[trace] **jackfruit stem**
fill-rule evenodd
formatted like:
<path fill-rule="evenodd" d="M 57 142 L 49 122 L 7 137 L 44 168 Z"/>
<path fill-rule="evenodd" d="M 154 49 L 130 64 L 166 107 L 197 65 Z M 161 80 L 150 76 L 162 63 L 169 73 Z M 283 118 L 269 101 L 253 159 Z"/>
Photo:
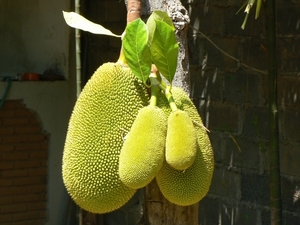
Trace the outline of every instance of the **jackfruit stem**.
<path fill-rule="evenodd" d="M 117 61 L 117 63 L 121 64 L 122 65 L 126 65 L 127 67 L 126 59 L 123 53 L 123 48 L 121 45 L 121 48 L 119 58 Z"/>
<path fill-rule="evenodd" d="M 157 104 L 157 96 L 159 89 L 160 91 L 159 85 L 159 81 L 157 80 L 157 76 L 155 72 L 151 72 L 151 74 L 149 76 L 150 81 L 151 85 L 151 94 L 150 103 L 148 103 L 152 106 L 156 106 Z"/>
<path fill-rule="evenodd" d="M 172 95 L 171 90 L 172 87 L 167 85 L 161 78 L 159 74 L 159 72 L 155 65 L 153 64 L 151 69 L 151 73 L 149 77 L 151 84 L 151 96 L 152 94 L 152 88 L 156 87 L 164 91 L 166 97 L 169 103 L 169 105 L 172 111 L 176 111 L 177 109 L 177 107 Z M 159 90 L 154 90 L 156 91 L 155 95 L 155 99 L 158 91 Z M 155 106 L 156 104 L 156 98 L 155 100 Z M 150 100 L 150 105 L 151 103 L 151 98 Z M 151 97 L 152 99 L 152 96 Z"/>
<path fill-rule="evenodd" d="M 162 80 L 159 85 L 160 89 L 164 91 L 165 93 L 167 86 Z"/>
<path fill-rule="evenodd" d="M 157 104 L 157 94 L 159 90 L 160 90 L 158 86 L 151 86 L 151 92 L 150 105 L 152 106 L 156 106 Z"/>
<path fill-rule="evenodd" d="M 176 111 L 178 109 L 175 102 L 171 92 L 170 93 L 170 88 L 172 87 L 168 86 L 167 87 L 165 90 L 165 95 L 169 103 L 169 105 L 172 111 Z"/>

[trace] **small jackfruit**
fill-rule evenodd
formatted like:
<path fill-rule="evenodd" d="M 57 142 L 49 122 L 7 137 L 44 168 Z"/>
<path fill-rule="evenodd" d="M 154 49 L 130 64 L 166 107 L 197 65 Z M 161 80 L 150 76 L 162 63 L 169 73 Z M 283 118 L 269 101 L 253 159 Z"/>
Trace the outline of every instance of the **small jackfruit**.
<path fill-rule="evenodd" d="M 128 134 L 121 150 L 119 162 L 119 175 L 124 184 L 135 189 L 141 188 L 150 183 L 162 166 L 164 159 L 164 152 L 167 127 L 167 120 L 164 112 L 157 107 L 150 105 L 141 109 L 140 110 Z"/>
<path fill-rule="evenodd" d="M 168 124 L 166 142 L 166 162 L 175 169 L 180 170 L 184 170 L 191 166 L 195 160 L 197 149 L 197 138 L 195 129 L 192 121 L 187 112 L 180 110 L 172 111 L 168 118 Z"/>
<path fill-rule="evenodd" d="M 173 87 L 172 90 L 173 97 L 178 108 L 186 112 L 192 120 L 195 125 L 198 146 L 195 161 L 190 167 L 185 170 L 177 170 L 172 168 L 165 160 L 162 169 L 157 173 L 156 180 L 160 190 L 166 199 L 175 204 L 184 206 L 193 204 L 201 200 L 208 192 L 211 182 L 214 166 L 214 161 L 213 154 L 209 138 L 207 134 L 197 110 L 189 98 L 183 90 L 179 88 Z M 158 96 L 158 107 L 161 107 L 165 112 L 167 116 L 171 113 L 167 100 Z"/>
<path fill-rule="evenodd" d="M 70 120 L 64 148 L 62 170 L 63 180 L 66 188 L 71 197 L 79 206 L 87 211 L 95 213 L 106 213 L 114 210 L 122 206 L 132 197 L 136 190 L 128 187 L 120 180 L 118 172 L 120 150 L 123 144 L 126 133 L 131 127 L 140 109 L 148 105 L 149 96 L 145 87 L 142 83 L 138 81 L 129 68 L 117 63 L 106 63 L 99 67 L 83 89 L 74 107 Z"/>

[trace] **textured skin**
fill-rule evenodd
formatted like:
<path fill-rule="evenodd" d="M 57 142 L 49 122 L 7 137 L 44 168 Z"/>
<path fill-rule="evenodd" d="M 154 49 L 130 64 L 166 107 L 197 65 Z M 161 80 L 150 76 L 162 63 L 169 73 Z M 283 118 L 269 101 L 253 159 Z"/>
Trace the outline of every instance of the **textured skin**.
<path fill-rule="evenodd" d="M 118 165 L 120 152 L 125 136 L 130 129 L 139 109 L 147 105 L 149 97 L 144 86 L 134 76 L 129 69 L 116 63 L 106 63 L 99 68 L 88 82 L 82 91 L 77 101 L 70 119 L 63 156 L 63 166 L 62 170 L 63 180 L 69 194 L 78 205 L 87 211 L 95 213 L 104 213 L 112 211 L 122 206 L 132 197 L 136 190 L 128 187 L 121 182 L 118 173 Z"/>
<path fill-rule="evenodd" d="M 119 164 L 119 175 L 121 180 L 129 187 L 137 189 L 145 186 L 151 182 L 163 165 L 167 126 L 167 118 L 164 112 L 157 107 L 151 106 L 143 107 L 139 112 L 128 134 L 121 150 Z"/>
<path fill-rule="evenodd" d="M 159 188 L 166 199 L 175 204 L 184 206 L 193 204 L 201 200 L 207 193 L 209 189 L 212 177 L 214 166 L 213 152 L 211 146 L 209 138 L 204 127 L 202 127 L 202 121 L 197 110 L 189 98 L 182 89 L 173 87 L 172 92 L 175 102 L 179 109 L 186 111 L 193 121 L 197 136 L 198 147 L 195 160 L 191 167 L 182 171 L 174 169 L 169 165 L 165 161 L 162 168 L 157 175 L 156 178 Z M 167 105 L 166 99 L 158 96 L 158 106 L 160 107 L 169 115 L 171 111 Z"/>
<path fill-rule="evenodd" d="M 175 169 L 180 170 L 184 170 L 191 166 L 195 160 L 197 149 L 197 138 L 195 129 L 192 121 L 187 112 L 180 110 L 175 110 L 177 111 L 172 111 L 168 118 L 168 124 L 166 142 L 166 162 Z"/>

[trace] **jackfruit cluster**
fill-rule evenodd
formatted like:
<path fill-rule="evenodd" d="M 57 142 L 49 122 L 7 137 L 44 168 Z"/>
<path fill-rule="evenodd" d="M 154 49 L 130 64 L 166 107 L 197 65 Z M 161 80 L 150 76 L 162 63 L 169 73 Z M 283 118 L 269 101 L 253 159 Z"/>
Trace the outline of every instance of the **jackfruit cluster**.
<path fill-rule="evenodd" d="M 184 206 L 193 204 L 199 201 L 205 196 L 208 191 L 212 177 L 214 161 L 210 142 L 204 126 L 196 108 L 182 89 L 173 87 L 172 92 L 178 110 L 172 110 L 167 99 L 162 93 L 158 93 L 157 100 L 157 107 L 149 106 L 143 108 L 140 112 L 146 111 L 149 112 L 142 117 L 138 115 L 131 130 L 129 131 L 128 138 L 125 142 L 121 151 L 119 168 L 119 172 L 121 179 L 128 187 L 139 188 L 146 186 L 152 179 L 155 175 L 159 188 L 166 199 L 175 204 Z M 157 152 L 164 144 L 166 140 L 165 157 L 162 167 L 157 162 Z M 162 111 L 165 115 L 165 119 L 157 114 Z M 164 130 L 164 132 L 159 131 Z"/>
<path fill-rule="evenodd" d="M 114 210 L 125 204 L 133 195 L 137 189 L 145 186 L 155 178 L 160 189 L 165 198 L 177 205 L 191 205 L 202 199 L 206 194 L 210 186 L 214 165 L 212 148 L 207 134 L 197 110 L 189 98 L 183 90 L 176 87 L 172 87 L 172 94 L 178 110 L 172 110 L 164 93 L 158 92 L 156 106 L 149 105 L 149 94 L 145 85 L 138 81 L 128 67 L 115 63 L 106 63 L 99 68 L 85 86 L 76 103 L 70 120 L 64 149 L 62 170 L 64 183 L 70 195 L 77 204 L 87 211 L 95 213 L 106 213 Z"/>
<path fill-rule="evenodd" d="M 136 190 L 125 185 L 120 179 L 118 172 L 120 151 L 127 133 L 130 129 L 140 109 L 148 105 L 148 95 L 147 90 L 143 84 L 136 79 L 129 68 L 117 63 L 106 63 L 99 67 L 98 69 L 84 87 L 74 107 L 69 123 L 64 149 L 63 157 L 62 174 L 65 187 L 72 198 L 81 208 L 94 213 L 104 213 L 112 211 L 122 206 L 132 197 Z"/>
<path fill-rule="evenodd" d="M 201 200 L 207 193 L 209 189 L 214 168 L 214 159 L 211 144 L 205 128 L 196 108 L 185 92 L 181 89 L 173 86 L 172 91 L 173 97 L 178 108 L 179 109 L 187 113 L 193 122 L 196 131 L 197 143 L 197 152 L 193 164 L 185 170 L 179 170 L 172 168 L 165 160 L 161 169 L 156 176 L 157 183 L 160 190 L 166 199 L 175 204 L 185 206 L 194 204 Z M 162 108 L 168 117 L 172 112 L 166 99 L 162 97 L 158 97 L 158 107 Z"/>
<path fill-rule="evenodd" d="M 137 189 L 145 186 L 152 181 L 152 180 L 161 168 L 163 164 L 164 158 L 165 145 L 167 126 L 165 113 L 159 108 L 151 105 L 141 108 L 126 138 L 120 153 L 119 164 L 119 171 L 120 179 L 129 187 Z"/>

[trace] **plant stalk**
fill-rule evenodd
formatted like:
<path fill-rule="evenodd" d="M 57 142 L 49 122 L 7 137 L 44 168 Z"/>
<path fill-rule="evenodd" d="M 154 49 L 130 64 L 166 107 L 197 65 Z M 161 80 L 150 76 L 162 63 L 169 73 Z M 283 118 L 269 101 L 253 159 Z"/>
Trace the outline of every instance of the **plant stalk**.
<path fill-rule="evenodd" d="M 76 60 L 76 92 L 77 100 L 81 92 L 81 54 L 80 56 L 81 50 L 81 38 L 80 31 L 79 29 L 75 29 L 75 42 Z M 81 207 L 77 206 L 77 211 L 78 225 L 83 225 L 83 210 Z M 80 14 L 80 0 L 75 0 L 75 12 L 78 14 Z"/>
<path fill-rule="evenodd" d="M 275 4 L 275 0 L 267 0 L 267 26 L 268 48 L 268 63 L 269 85 L 269 106 L 270 128 L 269 126 L 270 142 L 269 150 L 270 158 L 270 199 L 271 221 L 272 225 L 282 225 L 282 214 L 281 191 L 280 162 L 279 141 L 278 109 L 277 84 L 277 79 L 276 46 L 276 25 Z"/>
<path fill-rule="evenodd" d="M 177 109 L 177 107 L 172 95 L 170 91 L 170 87 L 167 87 L 165 91 L 165 95 L 169 103 L 169 105 L 172 111 L 176 111 Z"/>
<path fill-rule="evenodd" d="M 81 55 L 81 45 L 80 41 L 81 37 L 80 31 L 79 29 L 75 29 L 75 39 L 76 57 L 76 88 L 77 98 L 79 97 L 81 90 Z M 75 12 L 78 14 L 80 14 L 80 0 L 75 0 Z"/>

